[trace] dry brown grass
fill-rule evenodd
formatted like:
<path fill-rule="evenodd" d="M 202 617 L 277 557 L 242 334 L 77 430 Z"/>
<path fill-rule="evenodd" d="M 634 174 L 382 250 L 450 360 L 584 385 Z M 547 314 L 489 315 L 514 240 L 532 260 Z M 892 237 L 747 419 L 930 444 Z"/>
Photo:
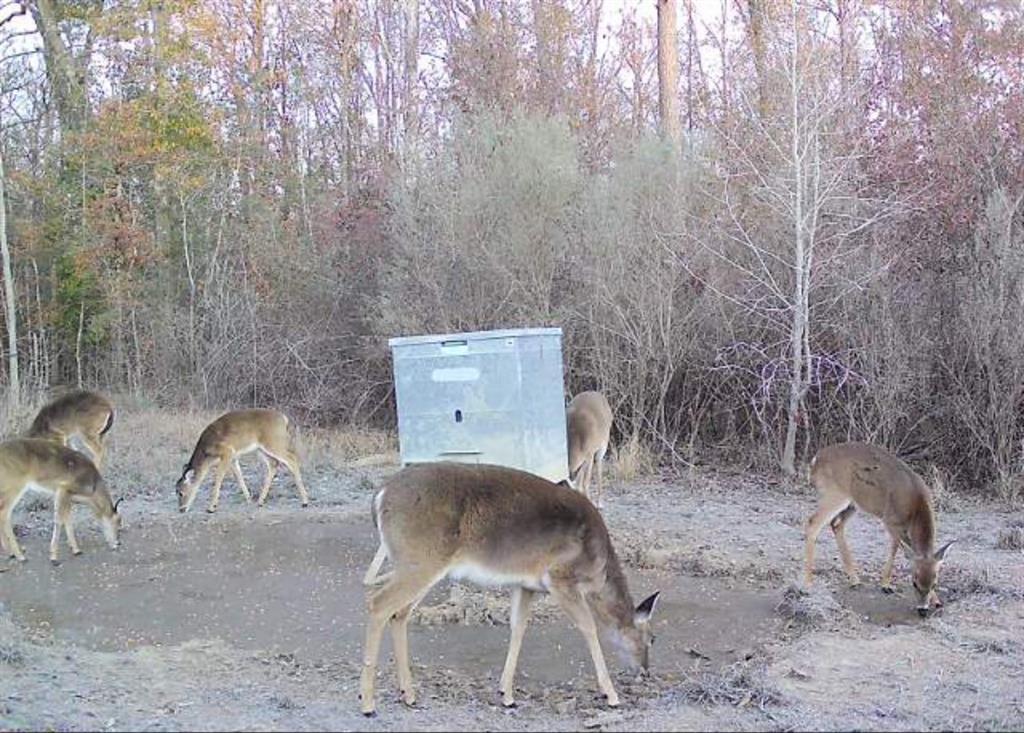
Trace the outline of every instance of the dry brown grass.
<path fill-rule="evenodd" d="M 398 465 L 399 458 L 397 437 L 392 432 L 361 427 L 348 427 L 350 428 L 328 429 L 320 428 L 300 431 L 297 440 L 300 446 L 300 453 L 305 460 L 315 465 L 346 466 L 351 467 L 375 465 Z"/>
<path fill-rule="evenodd" d="M 612 462 L 610 474 L 613 479 L 626 482 L 654 474 L 657 469 L 657 461 L 655 455 L 646 444 L 639 440 L 638 436 L 634 436 L 612 450 Z"/>
<path fill-rule="evenodd" d="M 115 485 L 115 491 L 129 495 L 154 495 L 171 492 L 203 429 L 212 421 L 222 414 L 225 410 L 170 410 L 141 405 L 130 400 L 115 398 L 118 410 L 108 447 L 109 466 L 104 470 Z M 333 429 L 296 427 L 295 442 L 301 465 L 305 469 L 350 467 L 354 461 L 376 456 L 377 464 L 398 463 L 397 440 L 392 433 L 356 428 Z M 259 465 L 258 458 L 242 458 L 243 470 L 252 461 Z"/>
<path fill-rule="evenodd" d="M 38 410 L 44 405 L 49 396 L 43 393 L 26 393 L 21 395 L 21 399 L 17 407 L 11 404 L 8 393 L 5 387 L 4 395 L 0 400 L 0 435 L 4 441 L 23 434 L 27 431 Z"/>
<path fill-rule="evenodd" d="M 1024 522 L 1018 520 L 1010 523 L 1008 527 L 1000 531 L 999 537 L 996 545 L 998 549 L 1016 551 L 1024 550 Z"/>

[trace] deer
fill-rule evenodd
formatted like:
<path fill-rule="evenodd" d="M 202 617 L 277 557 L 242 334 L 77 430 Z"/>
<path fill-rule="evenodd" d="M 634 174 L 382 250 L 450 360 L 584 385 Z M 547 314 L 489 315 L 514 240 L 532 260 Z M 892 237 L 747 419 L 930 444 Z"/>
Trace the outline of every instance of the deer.
<path fill-rule="evenodd" d="M 581 494 L 524 471 L 495 465 L 442 462 L 410 464 L 388 478 L 372 502 L 372 516 L 385 554 L 394 566 L 367 594 L 368 617 L 360 687 L 361 711 L 369 717 L 375 714 L 374 689 L 380 645 L 385 628 L 390 626 L 402 702 L 412 707 L 416 700 L 409 663 L 407 631 L 410 614 L 435 584 L 445 578 L 512 588 L 510 641 L 499 688 L 504 707 L 515 707 L 514 676 L 533 598 L 539 593 L 549 593 L 583 635 L 591 654 L 599 686 L 609 706 L 617 707 L 621 702 L 609 676 L 597 631 L 602 630 L 618 649 L 628 665 L 648 670 L 653 640 L 649 622 L 660 594 L 656 592 L 634 607 L 626 579 L 599 510 Z"/>
<path fill-rule="evenodd" d="M 265 409 L 245 409 L 225 413 L 209 424 L 201 433 L 191 457 L 176 484 L 176 492 L 181 513 L 187 512 L 191 507 L 209 471 L 217 465 L 211 499 L 206 512 L 215 513 L 219 505 L 221 485 L 228 470 L 232 470 L 246 502 L 251 504 L 252 498 L 238 462 L 240 456 L 258 450 L 266 466 L 266 475 L 258 497 L 258 506 L 264 507 L 279 464 L 284 464 L 292 474 L 296 483 L 302 507 L 309 506 L 309 497 L 303 482 L 287 416 L 277 410 Z"/>
<path fill-rule="evenodd" d="M 589 489 L 595 465 L 597 476 L 596 506 L 602 508 L 603 470 L 603 459 L 608 448 L 613 417 L 609 403 L 602 393 L 594 391 L 586 391 L 576 395 L 570 402 L 566 411 L 568 445 L 569 479 L 571 484 L 590 498 Z"/>
<path fill-rule="evenodd" d="M 390 574 L 379 575 L 380 569 L 387 558 L 386 546 L 380 542 L 370 565 L 364 575 L 363 582 L 364 586 L 373 586 L 378 585 L 384 582 Z M 572 485 L 567 479 L 563 479 L 557 482 L 557 485 L 572 490 Z"/>
<path fill-rule="evenodd" d="M 935 549 L 935 518 L 931 493 L 925 482 L 903 461 L 879 447 L 867 443 L 851 442 L 824 447 L 812 459 L 809 474 L 810 482 L 818 491 L 818 508 L 806 521 L 804 583 L 809 588 L 813 578 L 814 552 L 817 537 L 827 522 L 832 528 L 844 568 L 853 587 L 860 584 L 859 575 L 844 533 L 845 526 L 858 508 L 881 519 L 891 538 L 889 552 L 881 574 L 881 589 L 893 594 L 892 573 L 896 554 L 901 545 L 912 564 L 912 584 L 917 597 L 916 609 L 921 617 L 927 617 L 932 606 L 941 607 L 942 603 L 936 592 L 938 572 L 953 541 Z"/>
<path fill-rule="evenodd" d="M 82 554 L 74 533 L 71 510 L 76 503 L 89 506 L 101 524 L 106 541 L 112 550 L 118 549 L 121 518 L 118 510 L 121 500 L 113 501 L 106 485 L 94 463 L 82 454 L 52 440 L 33 438 L 19 438 L 0 443 L 0 543 L 8 556 L 24 562 L 26 558 L 12 529 L 12 514 L 24 494 L 30 490 L 54 496 L 54 524 L 50 546 L 50 559 L 53 564 L 59 564 L 59 542 L 60 530 L 63 526 L 71 553 L 76 556 Z"/>
<path fill-rule="evenodd" d="M 42 407 L 29 428 L 26 437 L 55 440 L 63 445 L 68 445 L 71 438 L 77 435 L 90 451 L 97 469 L 101 468 L 105 452 L 104 440 L 114 422 L 114 405 L 108 398 L 95 392 L 80 390 L 75 390 L 59 396 Z"/>

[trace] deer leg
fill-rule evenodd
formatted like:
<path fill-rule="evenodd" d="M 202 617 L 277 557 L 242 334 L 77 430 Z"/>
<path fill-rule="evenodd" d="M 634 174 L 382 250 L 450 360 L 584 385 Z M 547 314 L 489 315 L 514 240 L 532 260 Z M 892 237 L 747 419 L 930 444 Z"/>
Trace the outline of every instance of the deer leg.
<path fill-rule="evenodd" d="M 271 453 L 271 457 L 275 458 L 286 466 L 292 474 L 296 483 L 302 506 L 305 507 L 309 505 L 309 496 L 302 479 L 297 457 L 293 451 L 289 450 L 279 455 Z"/>
<path fill-rule="evenodd" d="M 363 585 L 370 586 L 381 584 L 386 576 L 382 576 L 378 577 L 377 574 L 387 557 L 387 554 L 383 542 L 381 542 L 371 563 L 364 576 Z"/>
<path fill-rule="evenodd" d="M 3 510 L 0 514 L 0 520 L 2 520 L 2 532 L 5 539 L 4 545 L 10 556 L 22 562 L 26 560 L 14 533 L 12 523 L 12 518 L 15 502 L 11 501 Z"/>
<path fill-rule="evenodd" d="M 881 587 L 884 593 L 894 593 L 895 591 L 892 586 L 892 575 L 895 558 L 900 546 L 899 534 L 890 530 L 890 546 L 887 558 L 882 570 L 881 579 Z"/>
<path fill-rule="evenodd" d="M 602 446 L 597 452 L 594 457 L 594 462 L 596 467 L 597 479 L 597 489 L 596 494 L 597 500 L 596 505 L 599 509 L 603 508 L 603 466 L 606 450 L 606 446 Z"/>
<path fill-rule="evenodd" d="M 67 541 L 73 555 L 78 556 L 82 552 L 76 540 L 73 525 L 73 517 L 71 511 L 71 506 L 69 505 L 64 517 L 63 522 Z"/>
<path fill-rule="evenodd" d="M 610 707 L 618 707 L 620 703 L 617 693 L 609 676 L 597 633 L 597 627 L 591 611 L 581 593 L 575 587 L 553 586 L 551 592 L 558 604 L 567 614 L 583 635 L 589 648 L 597 675 L 598 685 L 605 696 Z"/>
<path fill-rule="evenodd" d="M 234 459 L 234 456 L 222 456 L 218 465 L 214 480 L 211 501 L 207 508 L 207 513 L 212 513 L 216 512 L 218 507 L 222 482 Z"/>
<path fill-rule="evenodd" d="M 852 503 L 833 518 L 830 524 L 834 534 L 844 568 L 847 572 L 851 586 L 859 586 L 861 581 L 851 552 L 845 537 L 845 526 L 856 510 Z"/>
<path fill-rule="evenodd" d="M 276 475 L 278 464 L 277 459 L 269 457 L 266 453 L 260 450 L 260 456 L 263 460 L 266 468 L 264 482 L 261 488 L 257 502 L 260 507 L 264 506 L 270 491 L 272 481 Z"/>
<path fill-rule="evenodd" d="M 246 503 L 251 503 L 252 497 L 241 470 L 237 455 L 232 462 L 232 469 L 236 480 L 242 492 Z"/>
<path fill-rule="evenodd" d="M 578 475 L 579 480 L 578 485 L 578 489 L 590 500 L 590 486 L 593 463 L 593 457 L 589 456 L 584 462 L 579 470 Z"/>
<path fill-rule="evenodd" d="M 807 521 L 805 535 L 805 552 L 804 581 L 805 587 L 810 587 L 813 581 L 814 555 L 815 544 L 819 535 L 825 524 L 829 522 L 837 515 L 846 508 L 850 501 L 847 497 L 822 493 L 819 497 L 819 507 L 816 511 Z"/>
<path fill-rule="evenodd" d="M 54 522 L 51 539 L 50 548 L 50 557 L 51 563 L 55 565 L 59 564 L 59 543 L 61 527 L 68 512 L 68 507 L 69 499 L 66 491 L 59 489 L 55 492 L 54 499 Z"/>
<path fill-rule="evenodd" d="M 370 592 L 368 600 L 369 617 L 367 622 L 363 666 L 360 683 L 361 710 L 364 715 L 371 716 L 375 711 L 374 692 L 379 650 L 384 630 L 394 615 L 413 605 L 416 599 L 423 596 L 439 578 L 436 576 L 426 581 L 420 576 L 400 576 L 396 574 L 384 585 Z M 411 673 L 407 668 L 399 672 L 408 686 L 411 695 Z M 396 650 L 396 663 L 398 660 L 398 650 Z"/>
<path fill-rule="evenodd" d="M 399 687 L 403 702 L 410 707 L 416 704 L 416 696 L 413 687 L 411 670 L 409 661 L 407 628 L 410 615 L 427 591 L 424 591 L 411 603 L 393 615 L 390 622 Z"/>
<path fill-rule="evenodd" d="M 511 606 L 511 625 L 510 641 L 505 664 L 500 683 L 500 691 L 502 695 L 502 704 L 506 707 L 515 707 L 514 690 L 514 678 L 521 646 L 530 614 L 530 608 L 534 595 L 533 591 L 517 586 L 513 591 Z"/>

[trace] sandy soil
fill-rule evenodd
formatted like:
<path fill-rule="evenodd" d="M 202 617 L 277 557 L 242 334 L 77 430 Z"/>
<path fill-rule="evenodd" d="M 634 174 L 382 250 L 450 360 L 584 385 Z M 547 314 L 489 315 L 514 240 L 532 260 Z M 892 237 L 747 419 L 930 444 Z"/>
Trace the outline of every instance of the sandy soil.
<path fill-rule="evenodd" d="M 517 680 L 519 708 L 503 710 L 496 689 L 507 642 L 508 592 L 441 583 L 419 610 L 409 638 L 420 701 L 414 710 L 399 703 L 388 644 L 382 654 L 377 718 L 366 719 L 358 713 L 357 686 L 364 618 L 361 576 L 377 545 L 367 509 L 374 487 L 393 467 L 372 465 L 353 468 L 327 453 L 309 457 L 305 475 L 315 503 L 303 511 L 288 477 L 279 477 L 268 508 L 246 506 L 229 478 L 217 514 L 177 514 L 172 489 L 189 426 L 173 425 L 149 458 L 112 445 L 111 482 L 126 495 L 123 548 L 111 553 L 92 519 L 80 512 L 77 527 L 84 554 L 52 568 L 46 560 L 51 511 L 45 503 L 27 503 L 15 517 L 29 563 L 0 562 L 0 728 L 201 730 L 348 729 L 568 730 L 573 729 L 1015 729 L 1024 725 L 1024 555 L 1004 539 L 1020 525 L 1021 514 L 947 497 L 940 515 L 940 536 L 958 539 L 939 583 L 946 608 L 924 621 L 914 614 L 903 561 L 897 564 L 900 594 L 884 596 L 875 585 L 885 550 L 884 530 L 868 517 L 855 517 L 847 531 L 866 583 L 847 589 L 831 536 L 819 541 L 818 580 L 810 595 L 795 590 L 802 550 L 800 522 L 814 509 L 812 493 L 753 476 L 703 472 L 608 486 L 606 518 L 638 599 L 655 588 L 664 591 L 656 620 L 653 674 L 645 679 L 620 670 L 615 679 L 625 704 L 615 712 L 602 707 L 583 640 L 551 604 L 541 600 L 525 641 Z M 259 460 L 245 463 L 250 485 L 259 485 Z"/>

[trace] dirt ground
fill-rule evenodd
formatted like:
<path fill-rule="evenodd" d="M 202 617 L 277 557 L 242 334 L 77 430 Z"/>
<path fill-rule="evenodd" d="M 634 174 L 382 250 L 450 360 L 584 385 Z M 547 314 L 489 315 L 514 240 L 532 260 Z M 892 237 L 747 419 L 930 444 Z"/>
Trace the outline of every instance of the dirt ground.
<path fill-rule="evenodd" d="M 27 502 L 16 512 L 15 523 L 29 562 L 0 561 L 0 729 L 401 730 L 742 729 L 1021 729 L 1024 717 L 1024 557 L 1017 542 L 1022 514 L 945 495 L 939 510 L 939 539 L 957 538 L 939 582 L 945 608 L 924 621 L 915 614 L 903 560 L 897 564 L 900 593 L 887 597 L 876 586 L 887 540 L 879 523 L 855 516 L 847 532 L 866 583 L 848 589 L 831 535 L 819 540 L 816 585 L 809 595 L 795 588 L 802 559 L 801 522 L 814 508 L 812 492 L 754 476 L 706 470 L 633 482 L 610 481 L 604 512 L 637 599 L 660 588 L 651 676 L 645 678 L 620 670 L 615 680 L 624 704 L 615 711 L 602 707 L 584 641 L 552 605 L 542 599 L 526 636 L 517 679 L 519 707 L 503 710 L 496 690 L 507 643 L 508 592 L 443 583 L 424 601 L 409 632 L 419 704 L 408 710 L 398 700 L 389 644 L 382 651 L 376 718 L 360 716 L 357 696 L 364 618 L 361 577 L 377 546 L 368 510 L 371 494 L 393 466 L 351 461 L 353 449 L 332 452 L 330 438 L 318 438 L 304 465 L 313 505 L 301 510 L 290 477 L 278 477 L 268 508 L 244 505 L 232 480 L 226 480 L 219 513 L 204 514 L 207 486 L 189 515 L 177 514 L 172 485 L 202 421 L 200 416 L 161 421 L 144 412 L 121 423 L 111 446 L 109 475 L 127 522 L 120 551 L 110 552 L 91 516 L 76 514 L 83 555 L 53 567 L 46 560 L 52 510 L 43 502 Z M 261 464 L 255 457 L 243 462 L 250 485 L 259 485 Z M 129 437 L 144 428 L 160 433 L 154 443 L 138 447 Z"/>

